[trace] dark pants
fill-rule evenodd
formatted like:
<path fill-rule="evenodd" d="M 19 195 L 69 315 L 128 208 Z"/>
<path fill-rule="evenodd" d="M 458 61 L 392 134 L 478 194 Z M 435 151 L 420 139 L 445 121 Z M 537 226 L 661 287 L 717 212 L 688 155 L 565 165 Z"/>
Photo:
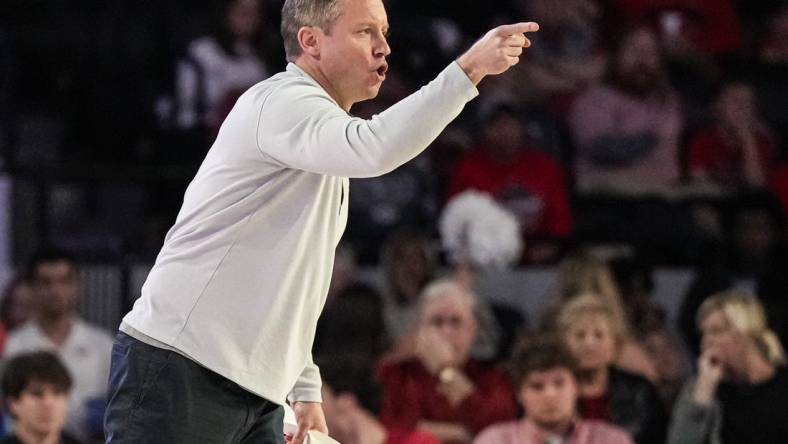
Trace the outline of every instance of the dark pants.
<path fill-rule="evenodd" d="M 233 382 L 207 369 L 177 353 L 148 345 L 120 331 L 116 337 L 112 352 L 109 386 L 109 401 L 104 422 L 106 443 L 158 443 L 275 444 L 283 443 L 283 408 L 278 405 L 245 390 Z"/>

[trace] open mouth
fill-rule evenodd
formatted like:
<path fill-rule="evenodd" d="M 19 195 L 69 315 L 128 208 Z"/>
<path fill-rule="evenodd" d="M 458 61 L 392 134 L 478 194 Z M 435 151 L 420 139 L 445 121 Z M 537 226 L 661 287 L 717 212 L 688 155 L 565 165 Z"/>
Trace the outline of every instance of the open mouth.
<path fill-rule="evenodd" d="M 381 77 L 385 77 L 385 75 L 388 69 L 388 66 L 386 65 L 381 65 L 376 71 L 379 76 Z"/>

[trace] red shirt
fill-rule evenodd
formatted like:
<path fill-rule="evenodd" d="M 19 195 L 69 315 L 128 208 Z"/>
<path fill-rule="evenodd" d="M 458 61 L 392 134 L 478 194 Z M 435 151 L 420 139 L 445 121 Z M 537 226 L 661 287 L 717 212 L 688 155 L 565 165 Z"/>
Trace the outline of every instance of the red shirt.
<path fill-rule="evenodd" d="M 788 217 L 788 164 L 784 164 L 773 171 L 769 181 L 769 187 L 772 191 L 779 199 L 782 204 L 785 213 Z"/>
<path fill-rule="evenodd" d="M 610 399 L 608 392 L 600 396 L 589 398 L 578 398 L 578 410 L 583 419 L 590 420 L 597 420 L 611 422 L 611 418 L 609 404 Z"/>
<path fill-rule="evenodd" d="M 725 134 L 719 126 L 715 125 L 703 129 L 696 134 L 690 143 L 688 153 L 689 173 L 700 170 L 705 172 L 708 177 L 721 185 L 730 186 L 738 186 L 746 184 L 745 177 L 744 156 L 742 148 L 734 138 Z M 768 173 L 774 148 L 770 137 L 764 133 L 757 133 L 756 142 L 762 169 L 766 173 Z"/>
<path fill-rule="evenodd" d="M 417 431 L 407 432 L 409 431 L 388 430 L 385 444 L 441 444 L 441 442 L 431 434 L 425 432 Z"/>
<path fill-rule="evenodd" d="M 713 54 L 720 54 L 733 52 L 742 47 L 742 31 L 731 0 L 616 0 L 617 6 L 628 23 L 650 22 L 659 26 L 661 13 L 673 11 L 683 13 L 684 21 L 681 32 L 700 49 Z"/>
<path fill-rule="evenodd" d="M 453 170 L 448 194 L 452 196 L 468 189 L 473 189 L 489 193 L 515 213 L 522 225 L 527 236 L 546 236 L 562 238 L 570 234 L 572 227 L 572 218 L 568 200 L 563 168 L 548 155 L 533 149 L 523 148 L 512 161 L 503 163 L 493 157 L 488 149 L 480 148 L 470 152 L 460 159 Z"/>
<path fill-rule="evenodd" d="M 515 419 L 517 415 L 517 404 L 508 378 L 501 370 L 483 366 L 471 360 L 462 370 L 472 380 L 476 387 L 475 391 L 458 405 L 453 408 L 445 397 L 437 391 L 439 384 L 437 377 L 429 373 L 418 360 L 413 359 L 385 365 L 380 369 L 379 375 L 382 388 L 382 404 L 380 419 L 388 429 L 414 430 L 420 420 L 460 423 L 474 434 L 496 422 Z"/>

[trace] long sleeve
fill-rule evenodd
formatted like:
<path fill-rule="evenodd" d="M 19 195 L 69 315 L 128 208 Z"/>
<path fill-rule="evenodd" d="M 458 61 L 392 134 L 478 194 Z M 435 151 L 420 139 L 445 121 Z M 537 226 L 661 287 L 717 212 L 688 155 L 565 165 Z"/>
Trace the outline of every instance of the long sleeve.
<path fill-rule="evenodd" d="M 321 377 L 318 366 L 312 361 L 311 357 L 298 378 L 292 390 L 288 395 L 288 401 L 293 402 L 322 402 L 321 392 L 322 384 Z"/>
<path fill-rule="evenodd" d="M 389 172 L 413 158 L 426 148 L 459 113 L 465 104 L 477 95 L 478 91 L 457 63 L 452 63 L 429 84 L 369 120 L 351 117 L 334 102 L 316 82 L 306 76 L 296 85 L 289 85 L 286 90 L 273 88 L 270 93 L 255 99 L 263 102 L 257 133 L 258 148 L 267 156 L 282 166 L 321 174 L 344 177 L 373 177 Z M 288 69 L 301 69 L 292 64 Z"/>
<path fill-rule="evenodd" d="M 459 413 L 459 421 L 467 427 L 474 433 L 478 433 L 485 428 L 495 423 L 510 420 L 514 420 L 517 416 L 517 406 L 513 390 L 502 373 L 490 370 L 475 380 L 476 390 L 467 398 L 463 401 L 457 409 Z"/>
<path fill-rule="evenodd" d="M 711 406 L 701 406 L 694 402 L 691 395 L 695 382 L 694 378 L 686 383 L 674 407 L 668 434 L 667 444 L 692 444 L 719 443 L 714 437 L 715 424 L 720 414 L 720 408 L 716 403 Z"/>

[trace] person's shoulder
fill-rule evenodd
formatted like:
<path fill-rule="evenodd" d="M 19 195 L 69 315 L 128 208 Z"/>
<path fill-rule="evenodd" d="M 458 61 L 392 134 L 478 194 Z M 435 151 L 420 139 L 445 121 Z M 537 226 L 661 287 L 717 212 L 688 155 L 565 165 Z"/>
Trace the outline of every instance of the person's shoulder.
<path fill-rule="evenodd" d="M 40 335 L 36 326 L 32 321 L 29 321 L 9 333 L 6 340 L 5 349 L 6 355 L 16 353 L 24 350 L 38 343 L 40 339 Z"/>
<path fill-rule="evenodd" d="M 637 384 L 650 384 L 648 380 L 644 376 L 616 366 L 610 368 L 610 376 L 611 380 L 623 381 L 628 383 Z"/>
<path fill-rule="evenodd" d="M 587 428 L 591 443 L 606 444 L 630 444 L 633 442 L 631 436 L 623 429 L 615 425 L 603 421 L 593 420 L 583 420 L 581 423 L 583 427 Z"/>

